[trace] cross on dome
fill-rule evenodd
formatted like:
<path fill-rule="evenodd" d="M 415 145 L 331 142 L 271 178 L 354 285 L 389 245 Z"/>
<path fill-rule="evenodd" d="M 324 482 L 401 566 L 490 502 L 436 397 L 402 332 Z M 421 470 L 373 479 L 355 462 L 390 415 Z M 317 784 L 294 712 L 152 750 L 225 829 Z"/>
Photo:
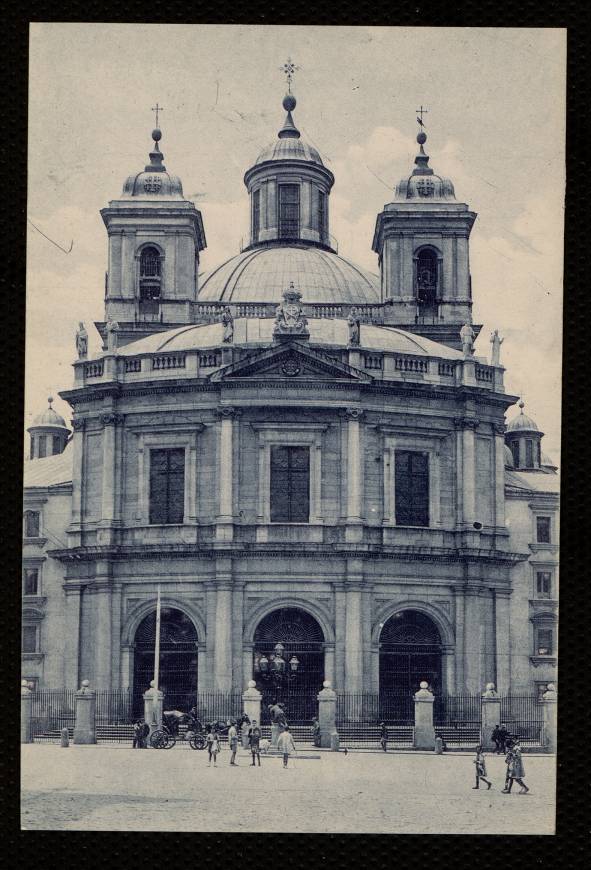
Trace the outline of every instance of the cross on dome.
<path fill-rule="evenodd" d="M 300 69 L 292 60 L 289 56 L 286 62 L 279 68 L 286 76 L 288 88 L 288 93 L 291 93 L 291 84 L 295 71 Z"/>
<path fill-rule="evenodd" d="M 151 111 L 155 112 L 155 120 L 156 128 L 158 128 L 158 113 L 164 110 L 164 108 L 159 106 L 158 102 L 157 102 L 155 107 L 152 107 Z"/>

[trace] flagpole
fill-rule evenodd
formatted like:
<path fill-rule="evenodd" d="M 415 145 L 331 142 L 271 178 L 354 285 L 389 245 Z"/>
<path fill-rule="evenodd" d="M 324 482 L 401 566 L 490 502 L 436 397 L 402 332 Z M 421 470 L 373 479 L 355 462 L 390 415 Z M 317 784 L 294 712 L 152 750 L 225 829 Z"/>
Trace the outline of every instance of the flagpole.
<path fill-rule="evenodd" d="M 154 688 L 159 689 L 159 672 L 160 650 L 160 637 L 161 615 L 161 591 L 160 584 L 158 584 L 157 594 L 156 617 L 155 649 L 154 658 Z"/>

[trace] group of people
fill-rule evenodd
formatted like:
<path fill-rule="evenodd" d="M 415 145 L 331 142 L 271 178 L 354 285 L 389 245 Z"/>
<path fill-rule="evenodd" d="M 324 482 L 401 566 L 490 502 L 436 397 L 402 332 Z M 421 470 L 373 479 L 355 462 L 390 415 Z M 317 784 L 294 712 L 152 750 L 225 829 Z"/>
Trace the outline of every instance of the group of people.
<path fill-rule="evenodd" d="M 496 724 L 492 732 L 491 737 L 492 740 L 495 744 L 495 754 L 505 754 L 507 741 L 511 738 L 511 736 L 505 724 Z"/>
<path fill-rule="evenodd" d="M 261 766 L 260 757 L 264 742 L 268 745 L 268 741 L 263 741 L 261 728 L 254 718 L 250 723 L 247 733 L 248 737 L 248 745 L 251 755 L 251 761 L 250 766 Z M 296 751 L 293 736 L 289 730 L 289 726 L 285 725 L 283 730 L 279 735 L 277 747 L 283 758 L 283 769 L 287 768 L 290 755 Z M 216 727 L 212 726 L 208 731 L 206 739 L 206 747 L 208 751 L 208 768 L 213 762 L 213 766 L 217 768 L 217 757 L 221 749 L 220 735 Z M 228 742 L 231 754 L 229 765 L 238 766 L 236 761 L 239 739 L 236 720 L 231 719 L 228 731 Z"/>
<path fill-rule="evenodd" d="M 529 790 L 524 781 L 525 771 L 523 763 L 520 742 L 518 738 L 510 738 L 506 736 L 503 743 L 505 754 L 505 762 L 507 766 L 504 788 L 501 793 L 510 794 L 514 782 L 518 783 L 520 787 L 519 794 L 528 794 Z M 485 782 L 489 791 L 493 783 L 487 778 L 486 764 L 482 744 L 477 744 L 476 749 L 476 756 L 474 760 L 476 782 L 472 789 L 479 789 L 481 781 Z M 494 754 L 500 754 L 496 750 Z"/>

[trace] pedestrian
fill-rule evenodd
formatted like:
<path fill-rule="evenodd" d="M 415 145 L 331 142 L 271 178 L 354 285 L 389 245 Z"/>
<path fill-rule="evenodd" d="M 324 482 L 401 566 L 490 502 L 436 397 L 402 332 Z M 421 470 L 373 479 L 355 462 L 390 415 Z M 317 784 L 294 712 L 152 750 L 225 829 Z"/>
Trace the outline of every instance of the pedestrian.
<path fill-rule="evenodd" d="M 496 724 L 491 734 L 491 738 L 495 746 L 495 753 L 500 755 L 501 751 L 500 730 L 500 725 Z"/>
<path fill-rule="evenodd" d="M 514 739 L 510 750 L 508 754 L 508 760 L 507 778 L 505 787 L 502 793 L 510 794 L 514 780 L 520 785 L 519 794 L 525 794 L 529 793 L 529 789 L 525 784 L 523 780 L 525 773 L 522 757 L 520 743 L 519 739 Z"/>
<path fill-rule="evenodd" d="M 443 754 L 444 742 L 440 734 L 439 733 L 435 735 L 434 748 L 435 754 L 439 755 Z"/>
<path fill-rule="evenodd" d="M 217 767 L 217 756 L 220 750 L 220 742 L 219 735 L 215 727 L 212 727 L 207 734 L 206 743 L 208 751 L 208 767 L 211 766 L 211 762 L 213 758 L 214 767 Z"/>
<path fill-rule="evenodd" d="M 387 753 L 387 747 L 388 735 L 387 728 L 384 722 L 380 722 L 380 745 L 383 751 Z"/>
<path fill-rule="evenodd" d="M 315 747 L 319 747 L 321 743 L 320 727 L 319 720 L 316 718 L 313 719 L 312 727 L 311 732 L 312 730 L 313 743 Z"/>
<path fill-rule="evenodd" d="M 476 746 L 476 756 L 474 760 L 475 768 L 476 784 L 471 788 L 475 789 L 479 789 L 479 783 L 481 779 L 487 784 L 488 790 L 490 790 L 492 783 L 486 778 L 487 774 L 485 760 L 481 745 L 480 744 Z"/>
<path fill-rule="evenodd" d="M 249 749 L 250 743 L 250 725 L 251 727 L 250 719 L 244 713 L 241 728 L 241 735 L 242 747 L 245 749 Z"/>
<path fill-rule="evenodd" d="M 230 765 L 237 766 L 235 761 L 238 745 L 238 734 L 235 722 L 236 721 L 232 720 L 228 732 L 228 739 L 229 745 L 231 752 Z"/>
<path fill-rule="evenodd" d="M 500 752 L 504 754 L 506 751 L 506 744 L 509 737 L 509 733 L 505 724 L 501 724 L 499 731 L 498 737 L 500 746 Z"/>
<path fill-rule="evenodd" d="M 278 750 L 283 754 L 283 768 L 286 769 L 288 765 L 288 761 L 289 755 L 296 751 L 294 740 L 288 726 L 286 725 L 283 732 L 279 735 L 278 744 Z"/>
<path fill-rule="evenodd" d="M 260 759 L 260 742 L 262 734 L 256 720 L 253 718 L 249 733 L 249 744 L 252 758 L 251 767 L 256 765 L 255 759 L 258 760 L 259 768 L 261 764 Z"/>
<path fill-rule="evenodd" d="M 133 726 L 133 748 L 147 748 L 146 743 L 146 739 L 149 733 L 149 727 L 141 717 Z"/>

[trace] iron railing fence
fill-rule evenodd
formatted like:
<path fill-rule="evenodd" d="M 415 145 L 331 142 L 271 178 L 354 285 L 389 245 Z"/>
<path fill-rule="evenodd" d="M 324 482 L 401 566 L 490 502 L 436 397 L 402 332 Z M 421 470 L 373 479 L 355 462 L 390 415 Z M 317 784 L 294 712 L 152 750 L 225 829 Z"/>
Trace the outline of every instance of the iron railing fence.
<path fill-rule="evenodd" d="M 116 690 L 96 690 L 96 721 L 97 727 L 101 725 L 130 725 L 134 722 L 133 711 L 133 693 L 131 689 L 120 689 Z"/>
<path fill-rule="evenodd" d="M 336 716 L 337 728 L 347 723 L 365 723 L 369 725 L 375 725 L 383 721 L 388 725 L 407 726 L 414 726 L 414 700 L 410 693 L 385 692 L 377 693 L 337 693 Z"/>
<path fill-rule="evenodd" d="M 510 734 L 519 737 L 523 744 L 544 743 L 543 718 L 543 702 L 537 695 L 507 695 L 500 698 L 500 723 L 505 725 Z"/>
<path fill-rule="evenodd" d="M 440 694 L 435 695 L 433 717 L 435 727 L 442 726 L 480 728 L 481 720 L 481 694 Z"/>
<path fill-rule="evenodd" d="M 75 690 L 62 689 L 58 690 L 39 690 L 32 693 L 31 724 L 33 737 L 37 736 L 46 732 L 60 730 L 64 728 L 73 729 L 75 722 Z"/>

